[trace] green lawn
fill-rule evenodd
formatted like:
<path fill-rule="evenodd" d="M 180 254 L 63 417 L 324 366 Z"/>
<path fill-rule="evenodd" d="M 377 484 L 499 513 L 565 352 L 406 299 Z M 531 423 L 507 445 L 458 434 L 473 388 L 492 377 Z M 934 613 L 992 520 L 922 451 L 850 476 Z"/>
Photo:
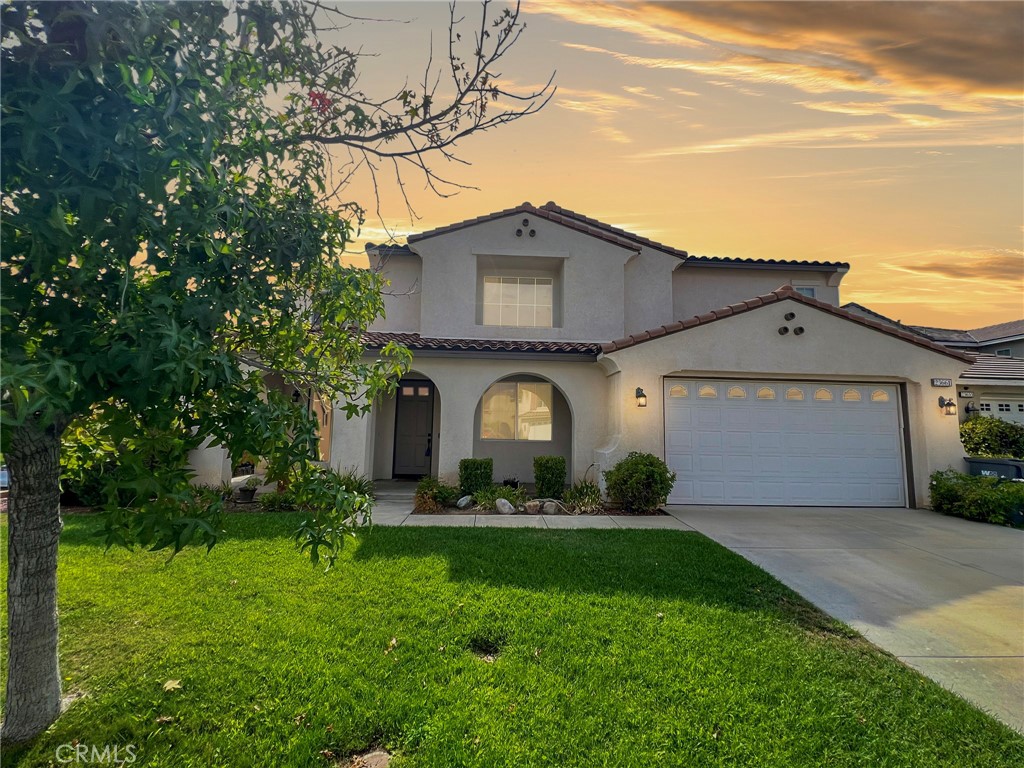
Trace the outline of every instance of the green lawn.
<path fill-rule="evenodd" d="M 298 517 L 249 514 L 229 517 L 229 538 L 211 552 L 187 551 L 168 563 L 165 555 L 102 550 L 96 517 L 67 518 L 60 565 L 63 673 L 67 690 L 84 694 L 52 730 L 26 752 L 6 756 L 5 765 L 49 765 L 62 743 L 136 745 L 139 766 L 329 766 L 324 750 L 341 755 L 380 744 L 399 755 L 392 766 L 769 766 L 1024 766 L 1024 739 L 824 617 L 759 569 L 700 535 L 666 531 L 566 531 L 418 528 L 369 530 L 352 543 L 336 570 L 325 574 L 298 554 L 288 536 Z M 180 680 L 180 689 L 164 691 L 167 680 Z M 473 652 L 495 649 L 493 662 Z"/>

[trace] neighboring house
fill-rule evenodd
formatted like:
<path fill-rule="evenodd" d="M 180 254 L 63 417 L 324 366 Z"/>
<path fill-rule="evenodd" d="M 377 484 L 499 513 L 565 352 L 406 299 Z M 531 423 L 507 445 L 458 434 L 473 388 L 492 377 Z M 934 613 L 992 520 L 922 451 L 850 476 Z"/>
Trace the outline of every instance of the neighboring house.
<path fill-rule="evenodd" d="M 1012 422 L 1024 424 L 1024 319 L 968 330 L 956 330 L 926 326 L 906 325 L 886 317 L 858 304 L 843 304 L 844 309 L 920 335 L 944 346 L 970 353 L 974 356 L 974 364 L 960 375 L 956 388 L 961 421 L 975 413 L 994 416 Z"/>
<path fill-rule="evenodd" d="M 706 504 L 912 506 L 926 503 L 928 476 L 933 470 L 963 466 L 956 419 L 938 401 L 954 394 L 940 379 L 956 380 L 973 358 L 915 333 L 839 309 L 839 284 L 850 267 L 842 263 L 698 257 L 551 204 L 524 205 L 408 237 L 408 245 L 368 247 L 371 263 L 391 281 L 385 315 L 364 339 L 370 352 L 395 339 L 413 350 L 413 370 L 400 382 L 395 396 L 376 401 L 367 417 L 347 420 L 337 408 L 327 441 L 333 467 L 354 467 L 379 479 L 438 475 L 454 480 L 460 458 L 492 457 L 496 481 L 510 475 L 530 483 L 535 455 L 564 455 L 571 478 L 596 477 L 632 450 L 663 456 L 678 477 L 669 502 Z"/>

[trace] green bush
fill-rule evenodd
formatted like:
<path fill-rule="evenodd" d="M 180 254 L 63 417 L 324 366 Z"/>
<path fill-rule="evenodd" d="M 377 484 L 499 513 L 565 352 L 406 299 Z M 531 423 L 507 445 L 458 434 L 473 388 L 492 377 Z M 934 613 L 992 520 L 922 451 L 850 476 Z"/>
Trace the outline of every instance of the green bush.
<path fill-rule="evenodd" d="M 599 486 L 595 483 L 584 479 L 576 482 L 566 490 L 563 496 L 563 500 L 567 507 L 580 514 L 591 514 L 599 511 L 603 508 L 602 495 Z"/>
<path fill-rule="evenodd" d="M 1017 523 L 1024 517 L 1024 483 L 989 477 L 969 475 L 950 470 L 932 473 L 930 480 L 931 503 L 934 510 L 943 514 L 998 524 Z"/>
<path fill-rule="evenodd" d="M 1012 423 L 995 417 L 975 415 L 965 421 L 960 428 L 960 437 L 965 449 L 970 456 L 1024 459 L 1024 425 Z"/>
<path fill-rule="evenodd" d="M 366 475 L 358 472 L 353 468 L 346 468 L 338 473 L 338 482 L 349 492 L 371 497 L 375 496 L 375 489 L 373 481 Z"/>
<path fill-rule="evenodd" d="M 436 514 L 443 513 L 447 507 L 453 506 L 459 497 L 459 489 L 430 476 L 426 476 L 421 479 L 416 488 L 413 506 L 414 511 L 419 513 Z"/>
<path fill-rule="evenodd" d="M 548 498 L 561 499 L 565 491 L 567 471 L 565 458 L 561 456 L 536 456 L 533 461 L 537 498 Z"/>
<path fill-rule="evenodd" d="M 631 452 L 611 469 L 604 473 L 608 495 L 614 501 L 620 504 L 625 511 L 633 513 L 641 513 L 653 511 L 666 502 L 675 482 L 676 474 L 669 471 L 664 461 L 651 454 L 638 452 Z"/>
<path fill-rule="evenodd" d="M 271 513 L 294 512 L 297 508 L 294 494 L 289 491 L 276 491 L 266 493 L 258 497 L 257 502 L 261 510 L 265 512 Z"/>
<path fill-rule="evenodd" d="M 493 458 L 466 458 L 459 461 L 459 487 L 462 495 L 474 495 L 478 490 L 491 486 L 493 482 Z"/>
<path fill-rule="evenodd" d="M 491 485 L 477 490 L 473 497 L 475 505 L 481 509 L 492 510 L 496 509 L 496 500 L 503 497 L 514 506 L 519 507 L 529 498 L 525 489 L 521 487 L 514 488 L 503 485 Z"/>

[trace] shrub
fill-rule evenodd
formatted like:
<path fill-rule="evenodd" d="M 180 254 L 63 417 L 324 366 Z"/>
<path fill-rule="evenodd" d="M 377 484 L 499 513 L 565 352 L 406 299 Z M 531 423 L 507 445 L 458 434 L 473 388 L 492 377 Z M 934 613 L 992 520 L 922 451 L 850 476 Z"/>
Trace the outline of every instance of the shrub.
<path fill-rule="evenodd" d="M 975 415 L 965 421 L 960 428 L 960 438 L 969 456 L 985 457 L 1005 457 L 1024 460 L 1024 425 L 1012 423 L 995 417 Z"/>
<path fill-rule="evenodd" d="M 338 473 L 338 482 L 349 492 L 371 497 L 375 496 L 375 490 L 373 481 L 366 475 L 358 472 L 353 468 L 346 468 Z"/>
<path fill-rule="evenodd" d="M 563 501 L 573 511 L 582 514 L 589 514 L 600 511 L 603 507 L 601 490 L 597 484 L 584 479 L 576 482 L 564 492 Z"/>
<path fill-rule="evenodd" d="M 560 456 L 536 456 L 533 461 L 537 498 L 549 498 L 560 499 L 565 490 L 567 473 L 565 457 Z"/>
<path fill-rule="evenodd" d="M 420 480 L 415 491 L 413 508 L 415 512 L 431 514 L 443 513 L 446 507 L 453 506 L 459 497 L 459 489 L 430 476 L 425 476 Z"/>
<path fill-rule="evenodd" d="M 669 471 L 664 461 L 649 453 L 631 452 L 610 470 L 604 473 L 609 497 L 621 505 L 626 512 L 642 513 L 654 510 L 666 502 L 675 481 L 676 474 Z"/>
<path fill-rule="evenodd" d="M 503 497 L 515 507 L 522 505 L 529 498 L 525 489 L 521 487 L 515 488 L 503 485 L 490 485 L 477 491 L 473 496 L 475 505 L 480 508 L 490 510 L 496 509 L 496 500 Z"/>
<path fill-rule="evenodd" d="M 935 511 L 968 519 L 1001 524 L 1020 522 L 1024 516 L 1024 483 L 989 477 L 968 475 L 951 470 L 932 473 L 929 486 L 932 506 Z"/>
<path fill-rule="evenodd" d="M 493 458 L 466 458 L 459 461 L 459 487 L 462 495 L 474 495 L 478 490 L 491 486 L 493 482 Z"/>
<path fill-rule="evenodd" d="M 294 512 L 297 508 L 294 495 L 289 491 L 275 491 L 264 494 L 258 498 L 257 502 L 262 511 L 270 513 Z"/>

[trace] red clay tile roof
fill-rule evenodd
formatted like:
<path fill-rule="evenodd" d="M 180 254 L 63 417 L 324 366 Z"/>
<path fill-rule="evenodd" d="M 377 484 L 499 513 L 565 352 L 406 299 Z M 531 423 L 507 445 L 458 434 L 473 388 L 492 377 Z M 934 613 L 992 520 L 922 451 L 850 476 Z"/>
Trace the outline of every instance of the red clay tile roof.
<path fill-rule="evenodd" d="M 799 294 L 788 284 L 770 293 L 700 315 L 607 343 L 602 345 L 602 352 L 606 354 L 642 343 L 658 337 L 671 334 L 728 317 L 744 313 L 762 306 L 785 300 L 791 300 L 876 330 L 930 350 L 966 362 L 973 362 L 975 357 L 935 343 L 918 334 L 898 329 L 889 324 L 873 320 Z"/>
<path fill-rule="evenodd" d="M 508 216 L 526 214 L 551 221 L 632 251 L 639 251 L 636 243 L 611 231 L 606 227 L 597 227 L 581 221 L 562 216 L 545 209 L 536 207 L 527 201 L 518 206 L 408 236 L 407 241 L 411 243 L 439 235 L 445 234 L 474 225 L 491 221 Z"/>
<path fill-rule="evenodd" d="M 364 332 L 363 339 L 365 346 L 372 349 L 379 349 L 389 342 L 394 341 L 412 350 L 428 350 L 533 353 L 545 353 L 579 355 L 595 358 L 601 351 L 601 345 L 597 343 L 546 341 L 522 341 L 487 339 L 467 339 L 423 337 L 416 333 L 380 332 Z"/>

